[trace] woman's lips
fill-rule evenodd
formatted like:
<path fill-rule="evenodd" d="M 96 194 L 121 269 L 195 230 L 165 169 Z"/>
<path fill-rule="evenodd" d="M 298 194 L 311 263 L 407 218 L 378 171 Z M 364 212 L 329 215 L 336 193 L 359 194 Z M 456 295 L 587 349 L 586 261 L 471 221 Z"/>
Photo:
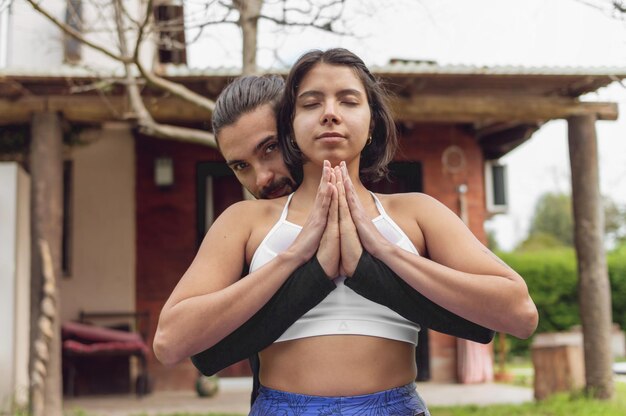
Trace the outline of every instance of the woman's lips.
<path fill-rule="evenodd" d="M 329 132 L 321 134 L 317 138 L 317 140 L 322 141 L 328 143 L 334 143 L 344 141 L 346 138 L 342 134 L 334 132 Z"/>

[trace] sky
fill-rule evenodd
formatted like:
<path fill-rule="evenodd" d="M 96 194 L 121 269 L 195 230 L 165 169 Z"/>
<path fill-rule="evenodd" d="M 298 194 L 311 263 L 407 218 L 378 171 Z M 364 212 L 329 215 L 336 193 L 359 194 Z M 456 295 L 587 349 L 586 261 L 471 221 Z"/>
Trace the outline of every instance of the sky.
<path fill-rule="evenodd" d="M 311 29 L 293 29 L 286 33 L 267 23 L 260 26 L 258 62 L 264 68 L 287 66 L 309 49 L 324 49 L 340 46 L 352 50 L 369 65 L 384 65 L 392 58 L 433 60 L 441 64 L 544 66 L 613 67 L 626 68 L 626 22 L 576 0 L 361 0 L 348 0 L 343 16 L 348 30 L 356 36 L 335 36 Z M 525 238 L 536 201 L 542 193 L 550 191 L 570 192 L 570 173 L 567 143 L 567 123 L 557 119 L 546 124 L 525 143 L 501 159 L 508 167 L 509 211 L 488 221 L 485 228 L 493 231 L 501 248 L 509 251 Z M 621 205 L 626 205 L 626 85 L 615 84 L 583 98 L 590 101 L 610 101 L 618 103 L 621 117 L 616 121 L 600 121 L 596 124 L 598 137 L 601 191 Z M 189 49 L 190 67 L 220 67 L 239 66 L 241 53 L 239 31 L 234 27 L 222 27 L 219 31 L 210 32 Z M 587 0 L 599 4 L 602 0 Z"/>

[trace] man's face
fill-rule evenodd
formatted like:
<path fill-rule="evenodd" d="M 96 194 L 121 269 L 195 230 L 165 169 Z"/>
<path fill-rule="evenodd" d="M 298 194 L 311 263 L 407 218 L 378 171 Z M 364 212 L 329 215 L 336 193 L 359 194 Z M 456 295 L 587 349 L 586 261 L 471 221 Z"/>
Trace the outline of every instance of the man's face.
<path fill-rule="evenodd" d="M 276 122 L 274 113 L 270 104 L 266 104 L 248 113 L 243 114 L 236 123 L 222 128 L 219 135 L 220 150 L 228 165 L 234 172 L 237 178 L 244 187 L 257 198 L 264 199 L 271 199 L 286 195 L 294 191 L 296 186 L 284 162 L 278 146 Z"/>

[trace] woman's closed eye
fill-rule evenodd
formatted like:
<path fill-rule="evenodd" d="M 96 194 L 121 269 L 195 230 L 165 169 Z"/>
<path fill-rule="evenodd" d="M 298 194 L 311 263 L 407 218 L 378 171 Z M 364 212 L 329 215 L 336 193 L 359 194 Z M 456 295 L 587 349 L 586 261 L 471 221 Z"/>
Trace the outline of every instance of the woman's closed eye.
<path fill-rule="evenodd" d="M 316 107 L 321 104 L 318 102 L 306 102 L 302 104 L 302 107 L 306 109 L 311 109 Z"/>

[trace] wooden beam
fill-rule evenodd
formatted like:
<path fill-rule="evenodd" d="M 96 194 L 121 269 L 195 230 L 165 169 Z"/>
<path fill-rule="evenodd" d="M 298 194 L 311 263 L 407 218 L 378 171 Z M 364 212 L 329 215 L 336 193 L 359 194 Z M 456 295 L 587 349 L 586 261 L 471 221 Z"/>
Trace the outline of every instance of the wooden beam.
<path fill-rule="evenodd" d="M 618 115 L 618 108 L 616 103 L 604 102 L 581 102 L 576 99 L 559 97 L 497 96 L 422 95 L 417 95 L 410 98 L 397 98 L 392 101 L 392 106 L 397 120 L 423 122 L 444 122 L 489 123 L 509 121 L 528 122 L 555 119 L 564 119 L 574 116 L 591 115 L 601 120 L 616 120 Z"/>
<path fill-rule="evenodd" d="M 391 101 L 397 121 L 468 123 L 520 122 L 529 123 L 545 120 L 567 118 L 580 115 L 592 115 L 601 120 L 616 120 L 618 113 L 617 104 L 608 102 L 580 102 L 575 99 L 556 97 L 517 97 L 424 95 L 410 98 L 396 98 Z M 132 115 L 125 97 L 115 96 L 111 97 L 78 95 L 55 95 L 53 96 L 26 96 L 17 100 L 0 99 L 0 124 L 12 124 L 29 121 L 32 114 L 39 111 L 49 111 L 63 113 L 65 119 L 71 122 L 83 122 L 87 123 L 126 119 Z M 144 101 L 155 120 L 164 123 L 195 123 L 209 121 L 211 114 L 178 98 L 166 97 L 145 97 Z"/>
<path fill-rule="evenodd" d="M 541 127 L 541 123 L 522 123 L 508 128 L 487 133 L 486 131 L 478 132 L 477 137 L 487 159 L 497 159 L 501 157 L 526 141 Z"/>
<path fill-rule="evenodd" d="M 73 96 L 28 96 L 16 100 L 0 99 L 0 125 L 15 124 L 29 121 L 33 113 L 45 111 L 62 113 L 65 120 L 70 122 L 97 123 L 114 120 L 122 120 L 132 118 L 132 113 L 125 97 Z M 196 123 L 210 120 L 211 114 L 198 107 L 188 103 L 180 99 L 167 97 L 163 98 L 147 97 L 143 99 L 151 114 L 158 122 L 173 123 Z"/>

